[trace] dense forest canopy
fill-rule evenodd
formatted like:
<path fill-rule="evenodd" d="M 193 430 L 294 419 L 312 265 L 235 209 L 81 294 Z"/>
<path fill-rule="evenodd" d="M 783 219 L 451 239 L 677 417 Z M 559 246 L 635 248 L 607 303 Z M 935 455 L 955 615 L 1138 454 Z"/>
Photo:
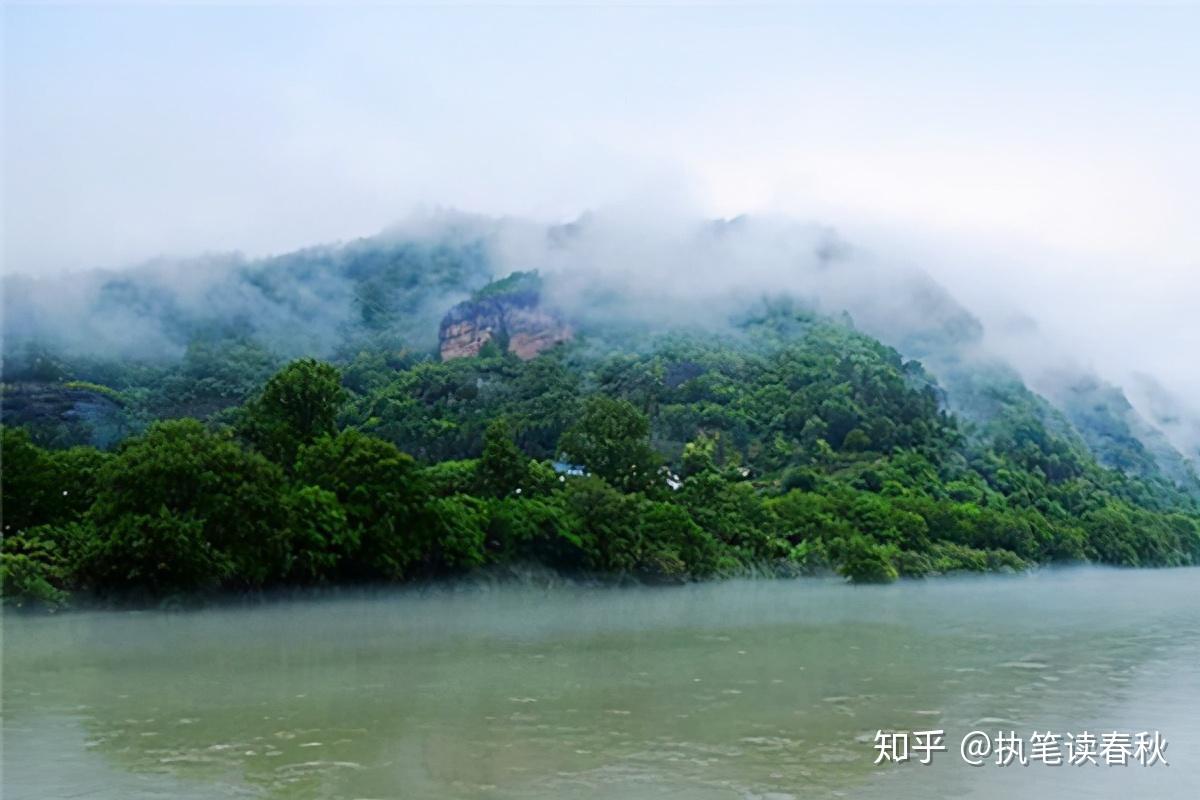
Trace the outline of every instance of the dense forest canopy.
<path fill-rule="evenodd" d="M 1078 401 L 1110 390 L 1102 385 L 1079 388 L 1074 407 L 1043 400 L 1002 364 L 964 357 L 955 345 L 978 326 L 949 299 L 919 280 L 908 299 L 927 307 L 891 337 L 901 351 L 876 339 L 884 311 L 848 304 L 862 315 L 833 314 L 810 297 L 761 292 L 690 323 L 669 313 L 603 316 L 596 310 L 620 304 L 611 287 L 524 274 L 494 282 L 486 237 L 456 233 L 432 241 L 389 238 L 254 262 L 228 261 L 187 292 L 144 274 L 92 276 L 83 324 L 38 317 L 37 286 L 15 285 L 30 306 L 5 323 L 3 452 L 4 593 L 17 602 L 63 603 L 75 591 L 120 598 L 333 583 L 426 579 L 495 566 L 535 563 L 572 574 L 675 581 L 752 571 L 782 575 L 831 570 L 862 581 L 1083 559 L 1122 565 L 1174 565 L 1200 562 L 1200 485 L 1185 458 L 1135 425 L 1119 394 L 1103 403 Z M 473 347 L 470 357 L 438 358 L 439 321 L 453 307 L 454 331 Z M 831 270 L 837 248 L 819 239 L 818 268 Z M 580 234 L 567 225 L 551 235 L 568 243 Z M 518 335 L 530 350 L 513 352 Z"/>

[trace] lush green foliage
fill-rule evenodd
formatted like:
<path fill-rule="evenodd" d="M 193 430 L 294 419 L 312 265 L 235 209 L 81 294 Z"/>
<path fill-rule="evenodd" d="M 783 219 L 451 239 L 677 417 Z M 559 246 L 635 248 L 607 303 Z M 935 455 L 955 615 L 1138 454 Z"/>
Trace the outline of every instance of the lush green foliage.
<path fill-rule="evenodd" d="M 300 447 L 311 444 L 320 437 L 336 434 L 336 416 L 345 396 L 339 372 L 333 366 L 310 359 L 304 359 L 292 363 L 268 381 L 261 394 L 248 402 L 239 419 L 239 434 L 258 450 L 275 462 L 290 466 L 295 459 Z"/>
<path fill-rule="evenodd" d="M 268 356 L 243 343 L 192 348 L 180 373 L 114 373 L 110 385 L 145 415 L 170 418 L 198 408 L 196 397 L 236 399 L 236 409 L 214 404 L 205 418 L 157 421 L 110 453 L 88 448 L 45 450 L 20 429 L 3 430 L 5 595 L 54 605 L 76 590 L 160 595 L 211 588 L 238 589 L 327 582 L 408 580 L 530 560 L 564 571 L 676 581 L 754 569 L 780 574 L 833 570 L 856 581 L 886 581 L 904 575 L 1020 568 L 1032 563 L 1086 559 L 1124 565 L 1168 565 L 1200 562 L 1200 518 L 1195 501 L 1166 481 L 1100 467 L 1085 445 L 1019 390 L 992 391 L 986 424 L 964 425 L 945 412 L 936 383 L 918 364 L 852 329 L 788 311 L 748 321 L 733 341 L 695 335 L 621 342 L 579 341 L 526 362 L 499 352 L 441 363 L 394 351 L 360 350 L 337 365 L 297 360 L 267 379 Z"/>
<path fill-rule="evenodd" d="M 282 469 L 259 454 L 244 448 L 225 433 L 207 431 L 199 421 L 185 419 L 156 423 L 142 436 L 129 441 L 101 471 L 95 502 L 82 518 L 94 533 L 80 555 L 79 572 L 85 583 L 103 587 L 135 587 L 153 593 L 197 589 L 219 585 L 262 587 L 282 572 L 287 559 L 287 521 L 280 501 L 285 485 Z"/>
<path fill-rule="evenodd" d="M 597 395 L 587 401 L 578 422 L 567 429 L 560 439 L 559 448 L 564 458 L 584 466 L 589 471 L 613 486 L 628 491 L 648 491 L 661 481 L 657 471 L 659 456 L 648 446 L 649 420 L 628 401 Z"/>

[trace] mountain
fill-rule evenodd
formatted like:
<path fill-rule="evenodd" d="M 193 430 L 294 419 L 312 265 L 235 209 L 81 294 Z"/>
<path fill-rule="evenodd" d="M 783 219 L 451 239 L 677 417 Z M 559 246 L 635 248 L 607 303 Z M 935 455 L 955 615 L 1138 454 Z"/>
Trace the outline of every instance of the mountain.
<path fill-rule="evenodd" d="M 1147 566 L 1200 562 L 1200 485 L 1193 466 L 1116 388 L 1082 371 L 1059 374 L 1042 395 L 989 350 L 981 323 L 925 274 L 860 254 L 825 230 L 740 219 L 691 227 L 685 237 L 622 239 L 600 219 L 546 228 L 508 221 L 457 217 L 442 225 L 255 261 L 226 257 L 45 281 L 6 277 L 3 389 L 6 592 L 46 600 L 71 591 L 163 593 L 312 583 L 425 578 L 529 561 L 567 572 L 673 581 L 754 570 L 774 575 L 832 569 L 860 581 L 1076 560 Z"/>
<path fill-rule="evenodd" d="M 973 423 L 986 424 L 999 410 L 987 387 L 1022 379 L 985 350 L 983 325 L 924 272 L 867 256 L 826 229 L 745 217 L 696 225 L 670 237 L 617 225 L 591 214 L 567 225 L 544 227 L 512 220 L 450 214 L 370 238 L 253 261 L 236 256 L 217 256 L 41 280 L 11 274 L 4 279 L 3 376 L 9 382 L 85 379 L 120 390 L 132 366 L 188 373 L 175 383 L 202 383 L 197 372 L 217 368 L 198 351 L 239 341 L 259 363 L 252 380 L 206 381 L 149 410 L 145 417 L 181 412 L 204 416 L 243 399 L 271 367 L 290 357 L 312 355 L 345 362 L 368 350 L 415 357 L 434 350 L 443 358 L 477 354 L 489 341 L 528 358 L 579 333 L 610 338 L 623 330 L 623 345 L 666 330 L 737 333 L 737 322 L 774 302 L 793 302 L 822 315 L 848 314 L 854 326 L 924 363 L 941 381 L 949 408 Z M 1181 453 L 1164 433 L 1200 429 L 1154 391 L 1158 420 L 1144 420 L 1119 389 L 1083 372 L 1044 382 L 1045 396 L 1104 465 L 1135 474 L 1195 486 L 1196 446 Z M 509 270 L 512 264 L 540 268 L 537 273 Z"/>

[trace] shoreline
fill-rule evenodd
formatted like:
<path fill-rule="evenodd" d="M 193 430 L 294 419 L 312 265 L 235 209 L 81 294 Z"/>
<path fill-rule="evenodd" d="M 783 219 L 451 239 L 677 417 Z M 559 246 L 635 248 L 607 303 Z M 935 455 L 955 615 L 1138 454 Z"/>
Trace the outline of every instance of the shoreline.
<path fill-rule="evenodd" d="M 297 603 L 349 602 L 388 599 L 412 599 L 463 598 L 507 591 L 563 592 L 569 594 L 636 592 L 666 593 L 718 587 L 729 584 L 783 585 L 790 583 L 812 587 L 842 587 L 867 591 L 917 584 L 937 584 L 1003 577 L 1015 579 L 1031 578 L 1049 574 L 1066 574 L 1099 571 L 1125 573 L 1185 569 L 1200 569 L 1200 565 L 1184 565 L 1135 567 L 1082 561 L 1066 563 L 1034 564 L 1024 569 L 963 570 L 915 576 L 905 575 L 888 582 L 856 582 L 831 570 L 786 574 L 753 569 L 722 576 L 682 581 L 640 580 L 630 575 L 573 575 L 537 567 L 523 570 L 500 567 L 468 575 L 401 582 L 348 583 L 315 586 L 287 586 L 240 592 L 224 589 L 151 599 L 98 598 L 78 591 L 61 606 L 51 607 L 34 603 L 0 603 L 0 616 L 29 617 L 67 616 L 94 613 L 190 613 L 242 609 L 262 609 Z"/>

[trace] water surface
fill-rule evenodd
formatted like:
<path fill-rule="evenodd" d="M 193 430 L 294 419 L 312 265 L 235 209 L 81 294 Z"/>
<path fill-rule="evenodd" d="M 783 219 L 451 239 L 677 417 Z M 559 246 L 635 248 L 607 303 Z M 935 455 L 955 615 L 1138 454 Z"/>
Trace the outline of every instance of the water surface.
<path fill-rule="evenodd" d="M 11 800 L 51 798 L 678 798 L 1122 796 L 1200 798 L 1200 570 L 1128 571 L 1088 569 L 852 587 L 825 581 L 731 582 L 669 589 L 479 588 L 277 603 L 189 612 L 104 612 L 4 617 L 4 797 Z M 1170 767 L 966 766 L 957 755 L 958 738 L 974 728 L 1076 732 L 1162 730 Z M 928 765 L 874 765 L 873 734 L 879 729 L 946 729 L 948 749 Z"/>

